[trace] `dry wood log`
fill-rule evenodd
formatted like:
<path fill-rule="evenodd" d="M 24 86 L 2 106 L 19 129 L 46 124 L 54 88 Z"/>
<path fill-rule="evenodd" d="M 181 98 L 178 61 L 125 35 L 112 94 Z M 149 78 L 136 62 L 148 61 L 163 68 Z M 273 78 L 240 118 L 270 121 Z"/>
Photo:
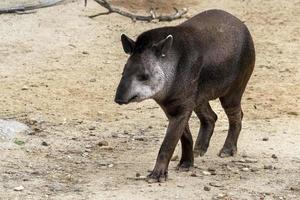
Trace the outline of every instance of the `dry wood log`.
<path fill-rule="evenodd" d="M 120 9 L 112 6 L 105 0 L 93 0 L 96 2 L 100 5 L 108 10 L 107 12 L 101 13 L 94 15 L 90 16 L 90 18 L 93 18 L 101 15 L 115 13 L 119 14 L 126 17 L 130 18 L 134 21 L 138 20 L 141 21 L 148 21 L 148 22 L 153 20 L 164 21 L 170 21 L 175 20 L 180 18 L 188 12 L 187 8 L 182 8 L 184 9 L 179 10 L 176 8 L 174 8 L 175 12 L 174 14 L 168 15 L 157 15 L 153 9 L 150 10 L 150 14 L 145 16 L 141 15 L 137 15 Z M 87 0 L 85 0 L 85 7 L 87 4 Z"/>
<path fill-rule="evenodd" d="M 29 11 L 35 10 L 38 9 L 52 6 L 57 5 L 61 3 L 66 0 L 44 0 L 44 1 L 37 4 L 19 5 L 13 7 L 5 8 L 0 8 L 0 14 L 16 13 L 21 14 L 28 14 L 28 10 Z"/>

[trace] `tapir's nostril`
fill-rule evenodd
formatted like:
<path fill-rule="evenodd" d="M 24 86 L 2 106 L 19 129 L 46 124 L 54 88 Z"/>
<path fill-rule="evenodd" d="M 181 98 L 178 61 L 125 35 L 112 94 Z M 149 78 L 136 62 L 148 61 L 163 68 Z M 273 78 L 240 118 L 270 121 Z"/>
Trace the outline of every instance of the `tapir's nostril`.
<path fill-rule="evenodd" d="M 120 105 L 128 103 L 129 102 L 121 99 L 115 99 L 115 102 Z"/>

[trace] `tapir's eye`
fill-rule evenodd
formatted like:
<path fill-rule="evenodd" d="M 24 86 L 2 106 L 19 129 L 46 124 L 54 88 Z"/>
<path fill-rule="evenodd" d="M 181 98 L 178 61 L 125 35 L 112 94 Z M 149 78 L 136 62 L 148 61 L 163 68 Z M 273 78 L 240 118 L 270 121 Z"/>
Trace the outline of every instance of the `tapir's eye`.
<path fill-rule="evenodd" d="M 147 74 L 140 74 L 142 75 L 138 75 L 138 77 L 137 77 L 139 81 L 147 81 L 149 79 L 149 75 Z"/>

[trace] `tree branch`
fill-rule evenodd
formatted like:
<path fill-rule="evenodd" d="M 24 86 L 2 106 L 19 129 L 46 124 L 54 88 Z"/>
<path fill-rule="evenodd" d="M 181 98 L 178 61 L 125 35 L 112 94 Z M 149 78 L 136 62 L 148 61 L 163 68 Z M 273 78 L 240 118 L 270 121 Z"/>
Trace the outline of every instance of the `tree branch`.
<path fill-rule="evenodd" d="M 155 11 L 152 8 L 150 11 L 150 15 L 145 15 L 147 16 L 133 14 L 129 12 L 121 10 L 121 9 L 112 6 L 105 0 L 93 0 L 96 2 L 100 5 L 108 10 L 108 12 L 98 14 L 90 16 L 91 19 L 100 15 L 107 14 L 116 13 L 126 17 L 130 18 L 134 21 L 138 20 L 141 21 L 147 21 L 149 22 L 153 20 L 164 21 L 170 21 L 175 20 L 180 18 L 188 12 L 187 8 L 184 8 L 180 10 L 174 8 L 175 12 L 174 14 L 168 15 L 156 15 Z M 87 0 L 85 0 L 85 5 L 87 4 Z"/>
<path fill-rule="evenodd" d="M 17 6 L 8 8 L 0 8 L 0 14 L 16 13 L 21 14 L 24 12 L 24 14 L 28 14 L 31 12 L 25 12 L 28 11 L 34 10 L 38 9 L 52 6 L 57 5 L 63 2 L 65 0 L 45 0 L 47 1 L 38 4 L 22 5 Z"/>

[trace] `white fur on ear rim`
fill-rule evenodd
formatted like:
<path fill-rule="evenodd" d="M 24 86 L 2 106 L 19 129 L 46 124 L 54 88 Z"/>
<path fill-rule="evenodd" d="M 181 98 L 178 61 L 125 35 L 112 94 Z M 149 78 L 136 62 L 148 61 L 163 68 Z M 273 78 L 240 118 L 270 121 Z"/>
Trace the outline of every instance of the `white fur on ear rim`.
<path fill-rule="evenodd" d="M 173 36 L 171 35 L 169 35 L 165 38 L 168 39 L 170 38 L 173 39 Z"/>
<path fill-rule="evenodd" d="M 165 54 L 171 46 L 173 42 L 173 36 L 172 35 L 168 35 L 163 41 L 165 42 L 163 43 L 168 43 L 163 46 L 168 49 L 164 51 L 162 51 L 162 55 L 160 56 L 165 57 L 166 55 Z"/>

